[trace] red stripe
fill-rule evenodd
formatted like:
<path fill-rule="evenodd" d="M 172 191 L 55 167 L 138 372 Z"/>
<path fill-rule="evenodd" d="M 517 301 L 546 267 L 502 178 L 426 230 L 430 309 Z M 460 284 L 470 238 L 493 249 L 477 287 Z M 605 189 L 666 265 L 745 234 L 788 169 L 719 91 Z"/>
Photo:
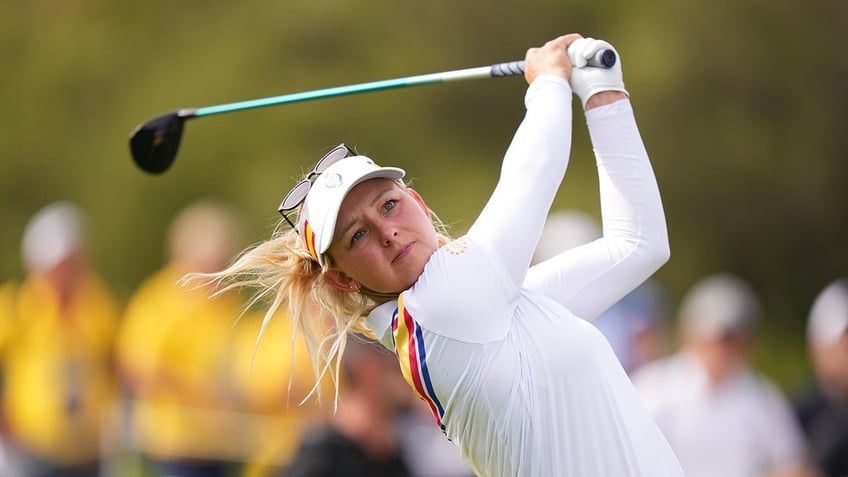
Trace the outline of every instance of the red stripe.
<path fill-rule="evenodd" d="M 419 395 L 427 404 L 436 418 L 439 416 L 438 411 L 429 396 L 421 381 L 420 370 L 418 364 L 418 357 L 417 342 L 415 338 L 415 327 L 418 326 L 404 308 L 403 313 L 403 318 L 409 333 L 408 339 L 410 368 L 415 387 Z"/>

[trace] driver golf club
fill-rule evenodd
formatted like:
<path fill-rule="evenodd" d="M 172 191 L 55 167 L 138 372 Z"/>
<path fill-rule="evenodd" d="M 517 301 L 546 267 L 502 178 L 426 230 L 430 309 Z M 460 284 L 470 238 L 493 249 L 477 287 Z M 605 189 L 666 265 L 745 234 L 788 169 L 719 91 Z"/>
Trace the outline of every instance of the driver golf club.
<path fill-rule="evenodd" d="M 513 61 L 486 66 L 455 70 L 315 90 L 197 108 L 185 108 L 160 115 L 137 126 L 130 134 L 130 151 L 135 162 L 143 171 L 153 174 L 158 174 L 167 170 L 174 162 L 181 140 L 185 121 L 188 119 L 275 105 L 374 91 L 446 82 L 520 75 L 524 74 L 524 61 Z M 588 66 L 610 68 L 617 62 L 616 53 L 609 48 L 598 51 L 588 62 Z"/>

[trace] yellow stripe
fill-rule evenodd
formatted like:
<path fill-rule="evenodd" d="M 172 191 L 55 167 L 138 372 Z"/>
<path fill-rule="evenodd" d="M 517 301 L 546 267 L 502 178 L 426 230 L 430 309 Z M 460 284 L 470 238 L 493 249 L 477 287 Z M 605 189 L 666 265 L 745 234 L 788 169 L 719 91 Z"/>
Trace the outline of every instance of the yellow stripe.
<path fill-rule="evenodd" d="M 401 370 L 404 377 L 407 382 L 419 398 L 424 399 L 416 387 L 412 375 L 412 370 L 410 364 L 411 359 L 409 350 L 410 334 L 412 331 L 407 327 L 405 317 L 405 310 L 403 302 L 403 295 L 401 295 L 398 300 L 397 328 L 394 332 L 396 351 L 398 357 Z"/>

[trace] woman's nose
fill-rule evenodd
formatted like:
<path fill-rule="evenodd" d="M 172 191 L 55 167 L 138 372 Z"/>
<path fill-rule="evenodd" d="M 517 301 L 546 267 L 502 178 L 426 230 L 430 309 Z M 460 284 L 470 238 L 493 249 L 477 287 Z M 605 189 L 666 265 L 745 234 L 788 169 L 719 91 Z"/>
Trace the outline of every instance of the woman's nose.
<path fill-rule="evenodd" d="M 380 230 L 382 238 L 382 242 L 385 246 L 389 246 L 397 236 L 398 233 L 394 228 L 389 225 L 380 226 Z"/>

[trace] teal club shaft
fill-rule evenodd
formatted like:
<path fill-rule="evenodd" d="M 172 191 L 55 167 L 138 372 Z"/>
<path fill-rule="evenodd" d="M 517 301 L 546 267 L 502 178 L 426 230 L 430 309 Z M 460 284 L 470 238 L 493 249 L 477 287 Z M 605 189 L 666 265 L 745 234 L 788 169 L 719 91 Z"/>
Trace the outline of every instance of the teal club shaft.
<path fill-rule="evenodd" d="M 289 103 L 368 92 L 431 84 L 517 75 L 524 74 L 524 61 L 514 61 L 499 64 L 397 78 L 295 93 L 197 108 L 180 110 L 178 116 L 187 117 L 204 116 Z"/>

